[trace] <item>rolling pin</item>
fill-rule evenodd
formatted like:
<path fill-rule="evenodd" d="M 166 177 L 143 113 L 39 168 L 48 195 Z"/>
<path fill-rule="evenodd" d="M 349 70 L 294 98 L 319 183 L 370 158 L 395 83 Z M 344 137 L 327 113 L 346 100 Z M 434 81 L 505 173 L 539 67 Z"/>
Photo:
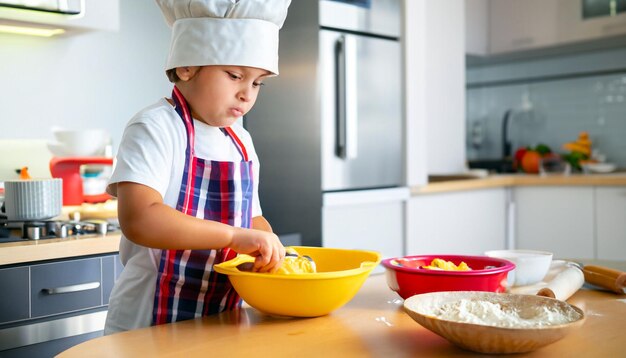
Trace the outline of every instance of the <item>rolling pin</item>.
<path fill-rule="evenodd" d="M 584 274 L 584 278 L 587 283 L 603 288 L 616 293 L 622 294 L 626 293 L 625 289 L 626 285 L 626 273 L 613 269 L 600 266 L 590 265 L 586 265 L 581 268 Z"/>
<path fill-rule="evenodd" d="M 543 296 L 553 298 L 564 301 L 574 294 L 577 290 L 581 288 L 585 281 L 584 275 L 579 267 L 573 265 L 569 265 L 566 269 L 556 275 L 552 280 L 548 282 L 546 287 L 541 288 L 537 293 L 538 296 Z"/>

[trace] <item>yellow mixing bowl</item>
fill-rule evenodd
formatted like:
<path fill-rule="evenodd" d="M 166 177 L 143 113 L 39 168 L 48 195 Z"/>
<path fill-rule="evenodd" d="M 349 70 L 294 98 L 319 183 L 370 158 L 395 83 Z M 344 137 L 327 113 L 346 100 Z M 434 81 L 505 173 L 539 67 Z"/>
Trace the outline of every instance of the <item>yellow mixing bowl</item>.
<path fill-rule="evenodd" d="M 301 255 L 309 255 L 316 264 L 317 272 L 304 274 L 274 274 L 239 271 L 236 267 L 239 262 L 235 259 L 214 266 L 215 270 L 219 273 L 228 275 L 233 286 L 243 300 L 251 306 L 265 313 L 276 315 L 298 317 L 315 317 L 325 315 L 342 306 L 351 300 L 360 288 L 372 270 L 377 266 L 381 259 L 380 254 L 372 251 L 311 247 L 292 247 Z"/>

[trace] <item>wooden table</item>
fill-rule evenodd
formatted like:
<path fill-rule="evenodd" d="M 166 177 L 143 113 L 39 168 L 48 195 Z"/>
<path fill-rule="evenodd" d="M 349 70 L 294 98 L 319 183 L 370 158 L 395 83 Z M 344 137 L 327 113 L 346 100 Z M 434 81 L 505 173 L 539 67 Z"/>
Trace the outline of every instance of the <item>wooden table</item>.
<path fill-rule="evenodd" d="M 91 340 L 78 345 L 62 353 L 59 357 L 135 357 L 142 356 L 157 357 L 161 356 L 192 357 L 220 356 L 235 357 L 300 357 L 307 356 L 330 357 L 411 357 L 472 356 L 476 354 L 458 348 L 439 336 L 425 329 L 415 322 L 403 311 L 401 299 L 386 286 L 384 275 L 374 275 L 369 278 L 351 302 L 327 316 L 305 319 L 281 318 L 265 315 L 250 307 L 245 307 L 240 310 L 204 318 L 120 333 Z M 624 333 L 626 329 L 626 295 L 582 289 L 567 301 L 585 310 L 587 318 L 583 326 L 561 340 L 524 356 L 538 357 L 555 356 L 575 356 L 588 355 L 610 357 L 624 356 Z"/>

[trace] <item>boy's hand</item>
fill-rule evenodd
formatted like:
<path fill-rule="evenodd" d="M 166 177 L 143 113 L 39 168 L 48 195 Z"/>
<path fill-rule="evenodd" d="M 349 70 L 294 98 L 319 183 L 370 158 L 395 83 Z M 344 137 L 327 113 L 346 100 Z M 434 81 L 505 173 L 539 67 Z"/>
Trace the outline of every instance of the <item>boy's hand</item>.
<path fill-rule="evenodd" d="M 259 272 L 275 272 L 280 266 L 285 256 L 285 249 L 277 236 L 273 233 L 260 230 L 250 229 L 236 229 L 229 247 L 239 253 L 255 256 L 254 271 Z"/>

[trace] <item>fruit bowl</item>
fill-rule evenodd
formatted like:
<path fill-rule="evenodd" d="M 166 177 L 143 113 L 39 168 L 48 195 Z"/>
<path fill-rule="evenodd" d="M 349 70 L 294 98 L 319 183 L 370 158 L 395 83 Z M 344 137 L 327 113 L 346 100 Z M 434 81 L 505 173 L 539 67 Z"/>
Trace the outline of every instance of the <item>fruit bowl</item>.
<path fill-rule="evenodd" d="M 480 291 L 505 292 L 508 272 L 514 269 L 515 265 L 509 261 L 502 259 L 482 256 L 444 255 L 418 255 L 385 259 L 381 262 L 386 269 L 386 278 L 389 288 L 396 292 L 404 299 L 417 294 L 439 291 Z M 457 265 L 464 261 L 473 270 L 469 271 L 453 271 L 424 269 L 420 266 L 428 266 L 434 258 L 450 261 Z"/>
<path fill-rule="evenodd" d="M 314 261 L 317 269 L 317 273 L 293 274 L 275 274 L 241 271 L 236 267 L 240 262 L 236 258 L 213 266 L 216 272 L 227 275 L 234 288 L 244 301 L 258 310 L 272 315 L 296 317 L 314 317 L 326 315 L 350 301 L 358 291 L 372 270 L 380 261 L 380 254 L 372 251 L 311 247 L 292 247 L 301 255 L 307 255 Z"/>

